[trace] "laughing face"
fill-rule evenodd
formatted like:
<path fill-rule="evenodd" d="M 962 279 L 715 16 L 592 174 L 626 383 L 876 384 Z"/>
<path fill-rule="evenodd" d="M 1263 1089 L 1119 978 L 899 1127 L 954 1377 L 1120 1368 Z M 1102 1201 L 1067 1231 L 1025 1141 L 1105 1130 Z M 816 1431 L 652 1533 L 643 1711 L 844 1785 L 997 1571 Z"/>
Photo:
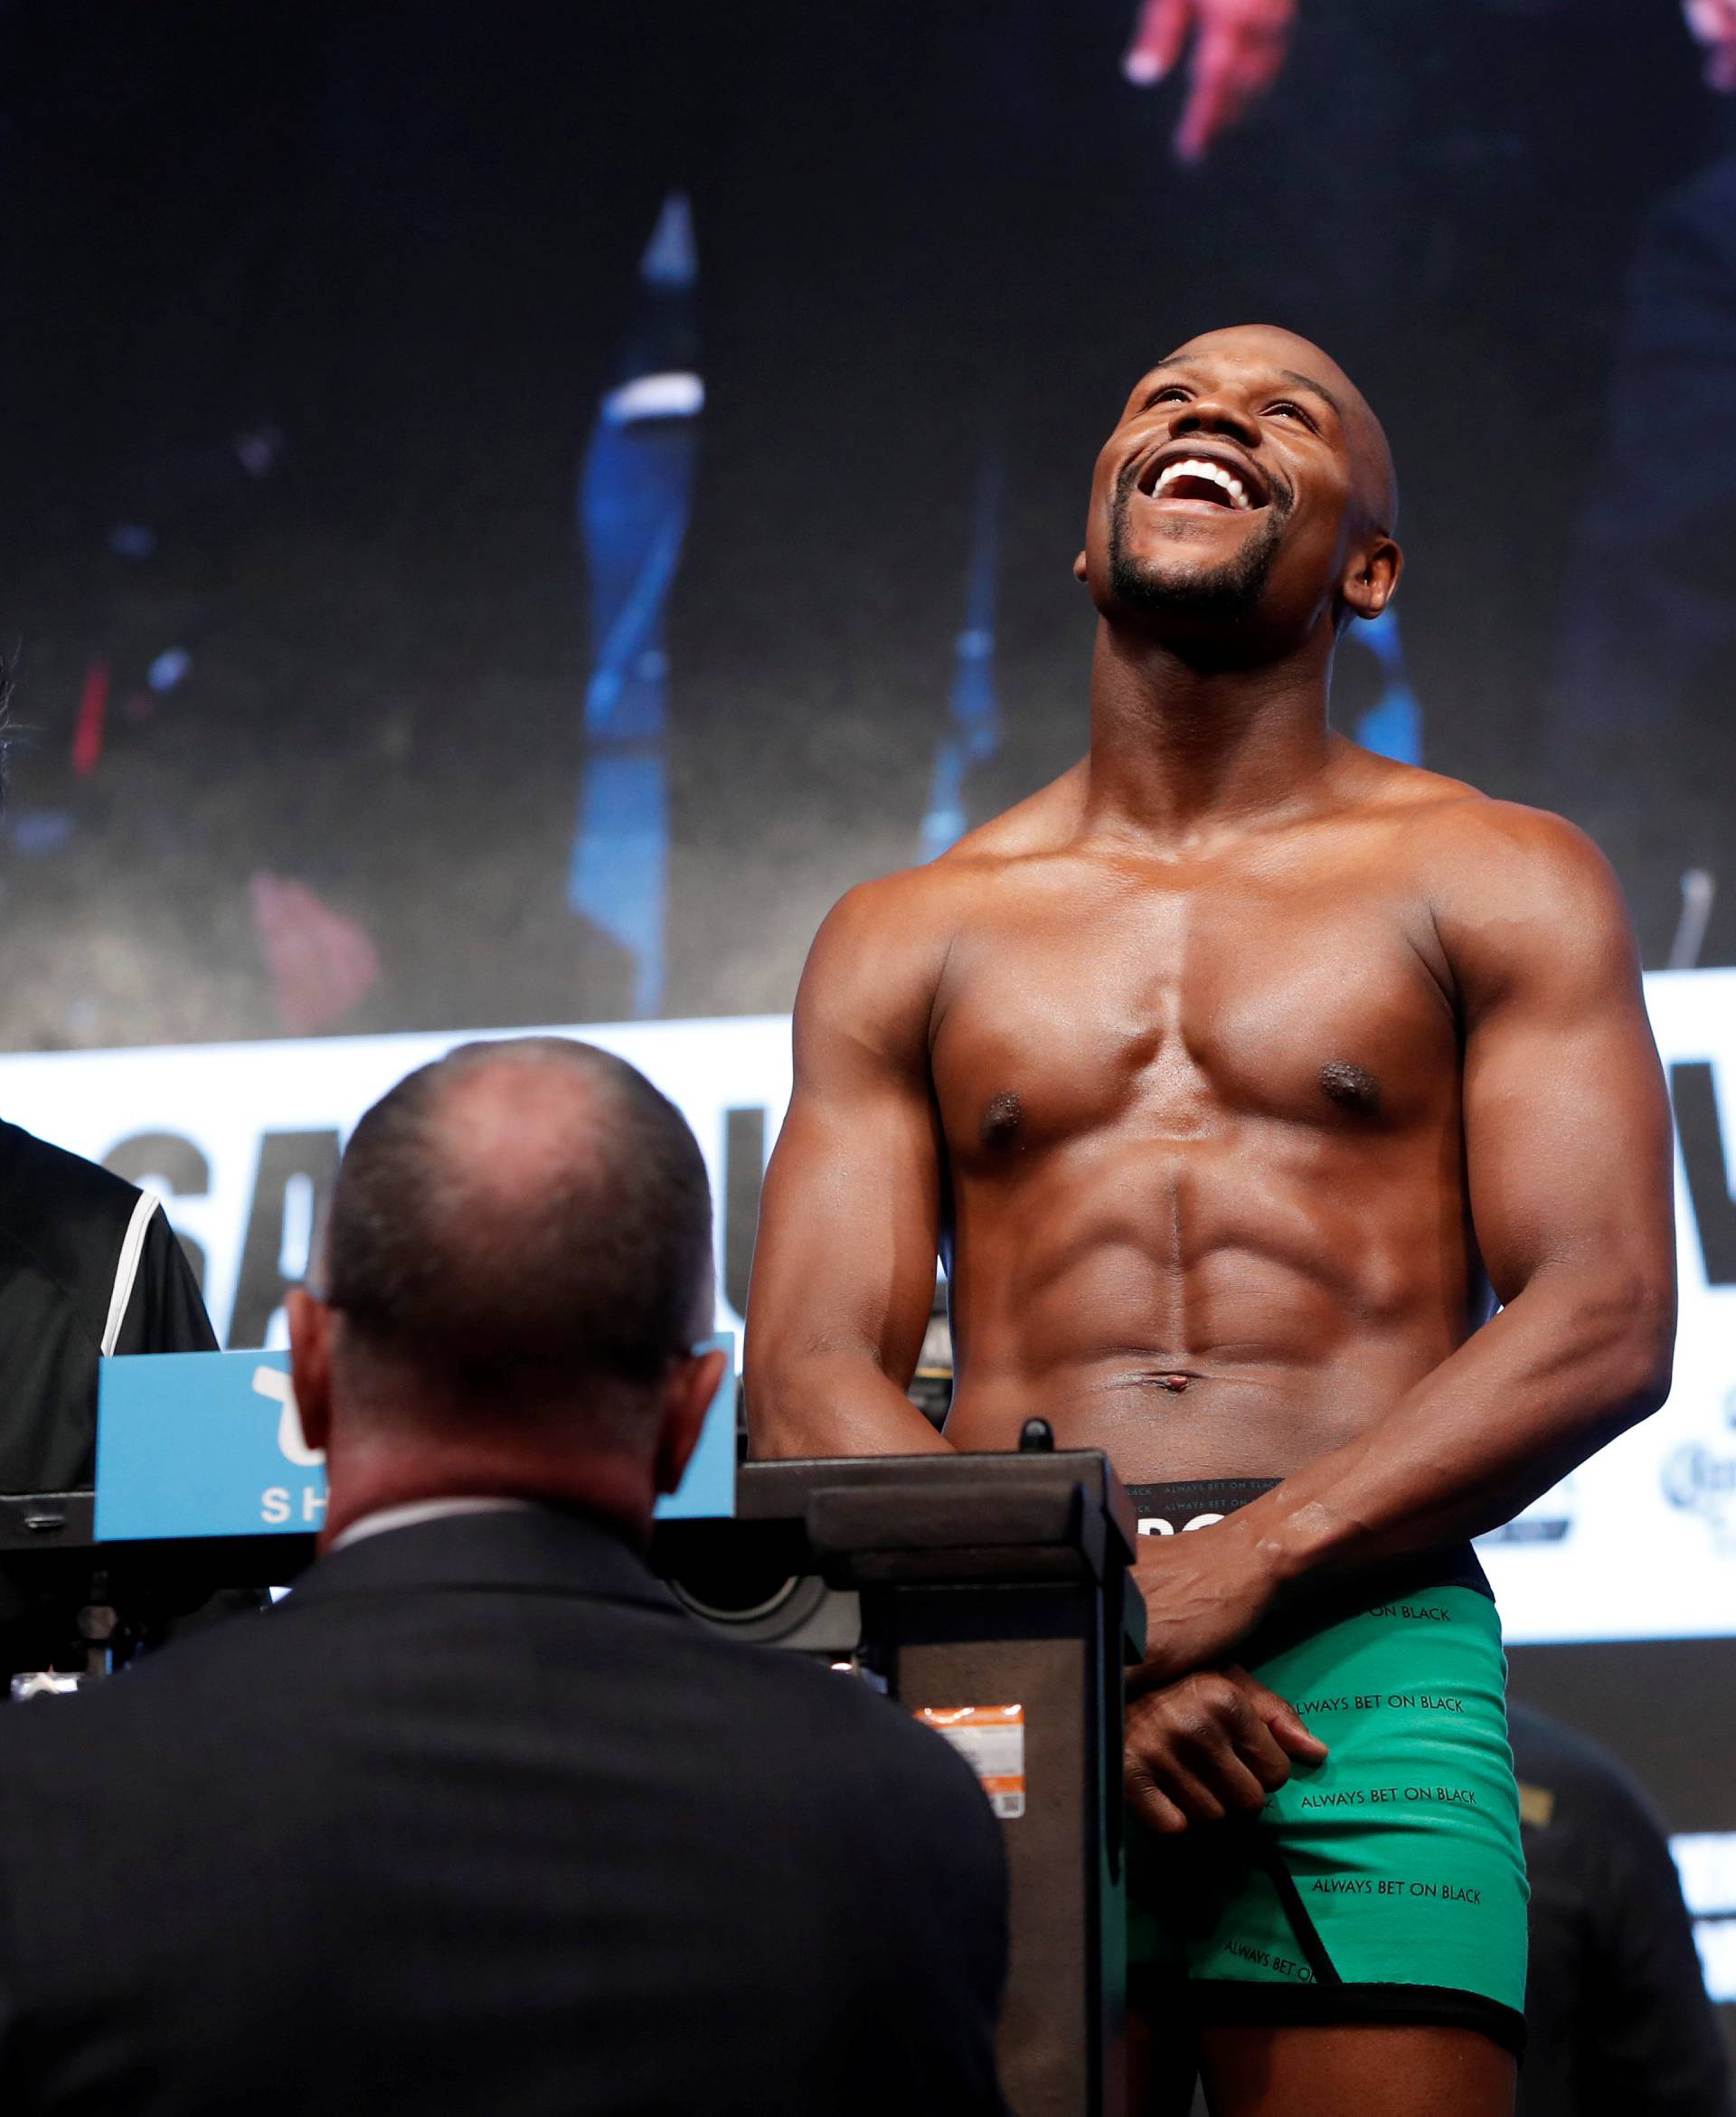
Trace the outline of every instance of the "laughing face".
<path fill-rule="evenodd" d="M 1143 376 L 1096 465 L 1087 550 L 1077 569 L 1104 613 L 1178 638 L 1231 638 L 1268 647 L 1350 615 L 1377 615 L 1396 583 L 1400 555 L 1389 534 L 1394 503 L 1384 436 L 1353 383 L 1316 348 L 1285 332 L 1260 326 L 1210 334 L 1187 344 Z"/>

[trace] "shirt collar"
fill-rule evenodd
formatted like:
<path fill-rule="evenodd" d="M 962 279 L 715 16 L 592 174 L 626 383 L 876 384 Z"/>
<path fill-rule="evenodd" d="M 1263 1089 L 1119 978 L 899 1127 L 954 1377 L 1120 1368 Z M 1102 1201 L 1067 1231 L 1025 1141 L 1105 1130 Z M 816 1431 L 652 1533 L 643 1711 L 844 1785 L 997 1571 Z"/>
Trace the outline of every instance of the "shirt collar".
<path fill-rule="evenodd" d="M 500 1496 L 446 1496 L 440 1498 L 381 1508 L 356 1518 L 334 1539 L 328 1549 L 331 1554 L 373 1536 L 450 1517 L 499 1513 L 538 1511 L 539 1503 L 528 1499 Z"/>

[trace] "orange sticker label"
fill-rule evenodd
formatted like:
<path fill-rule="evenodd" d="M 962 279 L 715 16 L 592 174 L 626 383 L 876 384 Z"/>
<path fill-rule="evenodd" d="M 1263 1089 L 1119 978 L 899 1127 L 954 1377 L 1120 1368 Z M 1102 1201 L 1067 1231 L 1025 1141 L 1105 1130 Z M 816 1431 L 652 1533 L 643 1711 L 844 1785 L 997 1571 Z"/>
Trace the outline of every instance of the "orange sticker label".
<path fill-rule="evenodd" d="M 1024 1715 L 1022 1705 L 1008 1705 L 920 1708 L 915 1716 L 951 1743 L 975 1771 L 997 1818 L 1014 1819 L 1025 1812 Z"/>

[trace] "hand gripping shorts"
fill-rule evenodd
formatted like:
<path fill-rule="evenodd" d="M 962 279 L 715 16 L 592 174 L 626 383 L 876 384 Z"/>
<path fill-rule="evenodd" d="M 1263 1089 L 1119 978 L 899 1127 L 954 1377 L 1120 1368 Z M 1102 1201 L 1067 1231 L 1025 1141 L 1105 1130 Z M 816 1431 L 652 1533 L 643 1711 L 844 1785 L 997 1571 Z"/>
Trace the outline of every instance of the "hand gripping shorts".
<path fill-rule="evenodd" d="M 1505 1668 L 1498 1616 L 1482 1569 L 1469 1545 L 1396 1569 L 1261 1629 L 1241 1656 L 1248 1670 L 1293 1705 L 1331 1753 L 1320 1766 L 1298 1765 L 1258 1816 L 1161 1837 L 1128 1819 L 1129 1966 L 1135 1979 L 1186 1975 L 1188 2012 L 1196 2023 L 1274 2026 L 1359 2022 L 1460 2026 L 1478 2029 L 1516 2054 L 1523 2048 L 1527 1893 L 1505 1704 Z M 1278 1482 L 1252 1479 L 1129 1489 L 1142 1533 L 1162 1535 L 1209 1525 Z"/>

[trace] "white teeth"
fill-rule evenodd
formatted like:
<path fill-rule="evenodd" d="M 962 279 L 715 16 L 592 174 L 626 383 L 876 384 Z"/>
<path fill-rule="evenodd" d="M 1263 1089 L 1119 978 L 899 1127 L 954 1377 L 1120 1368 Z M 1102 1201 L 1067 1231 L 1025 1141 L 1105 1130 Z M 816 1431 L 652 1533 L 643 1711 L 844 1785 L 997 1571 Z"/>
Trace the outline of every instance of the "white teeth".
<path fill-rule="evenodd" d="M 1222 465 L 1205 459 L 1194 458 L 1178 461 L 1166 466 L 1153 488 L 1153 497 L 1160 496 L 1167 486 L 1176 479 L 1187 476 L 1206 479 L 1218 485 L 1230 496 L 1232 506 L 1238 509 L 1249 509 L 1252 504 L 1241 481 Z"/>

